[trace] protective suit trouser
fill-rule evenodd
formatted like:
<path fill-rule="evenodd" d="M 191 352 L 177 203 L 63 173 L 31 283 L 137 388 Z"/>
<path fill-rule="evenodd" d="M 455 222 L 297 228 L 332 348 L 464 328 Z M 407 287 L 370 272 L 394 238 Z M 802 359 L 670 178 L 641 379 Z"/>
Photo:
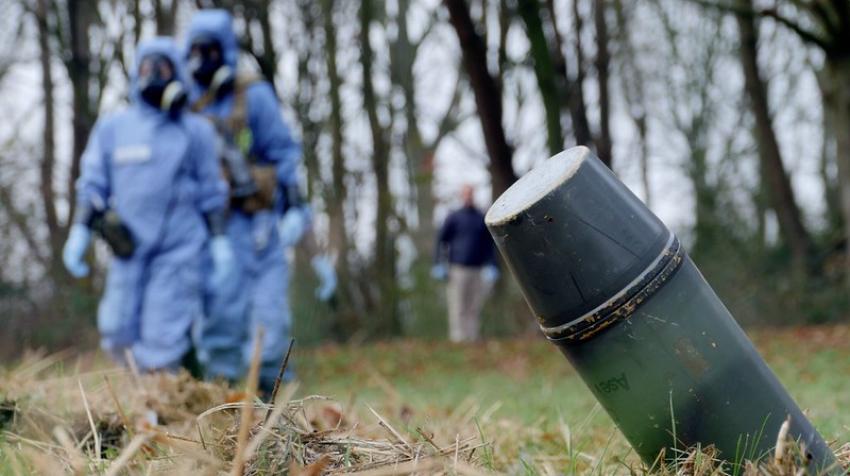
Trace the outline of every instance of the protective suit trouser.
<path fill-rule="evenodd" d="M 126 349 L 130 350 L 136 363 L 141 370 L 176 370 L 191 346 L 190 329 L 201 313 L 202 297 L 200 256 L 178 260 L 164 252 L 149 259 L 114 260 L 108 275 L 105 292 L 98 309 L 98 326 L 101 336 L 101 345 L 112 357 L 120 361 L 125 359 Z"/>
<path fill-rule="evenodd" d="M 232 381 L 238 380 L 244 373 L 243 364 L 242 346 L 246 336 L 245 318 L 249 301 L 245 296 L 246 290 L 243 286 L 244 277 L 243 263 L 237 262 L 234 278 L 226 283 L 221 289 L 213 290 L 208 287 L 205 303 L 205 318 L 201 325 L 197 343 L 198 357 L 203 366 L 207 378 L 219 378 Z"/>
<path fill-rule="evenodd" d="M 208 378 L 221 378 L 234 381 L 244 376 L 252 356 L 254 339 L 260 326 L 264 333 L 262 348 L 260 374 L 261 385 L 270 386 L 275 380 L 289 343 L 291 320 L 287 297 L 288 271 L 283 250 L 279 242 L 273 220 L 263 221 L 239 213 L 231 215 L 228 225 L 228 234 L 234 247 L 237 262 L 235 276 L 223 288 L 216 290 L 207 287 L 205 319 L 202 324 L 198 342 L 199 356 Z M 288 380 L 295 377 L 290 367 L 283 379 Z"/>

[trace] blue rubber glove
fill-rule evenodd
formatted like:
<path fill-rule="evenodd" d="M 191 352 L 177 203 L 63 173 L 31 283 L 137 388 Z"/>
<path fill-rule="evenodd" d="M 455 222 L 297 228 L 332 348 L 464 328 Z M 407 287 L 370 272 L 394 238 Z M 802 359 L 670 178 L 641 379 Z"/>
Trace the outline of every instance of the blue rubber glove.
<path fill-rule="evenodd" d="M 293 207 L 285 212 L 279 223 L 278 228 L 281 244 L 286 248 L 294 246 L 300 241 L 308 228 L 309 224 L 309 213 L 307 209 L 303 207 Z"/>
<path fill-rule="evenodd" d="M 222 288 L 228 279 L 231 279 L 235 266 L 235 256 L 229 240 L 225 235 L 217 235 L 212 238 L 210 242 L 210 251 L 213 262 L 213 273 L 211 279 L 211 283 L 214 290 L 218 290 Z"/>
<path fill-rule="evenodd" d="M 69 235 L 63 249 L 63 261 L 64 265 L 70 274 L 76 278 L 82 278 L 89 274 L 90 269 L 83 259 L 87 249 L 91 240 L 91 230 L 86 226 L 82 224 L 75 224 L 71 227 Z"/>
<path fill-rule="evenodd" d="M 485 283 L 491 284 L 498 280 L 500 273 L 499 269 L 494 265 L 488 265 L 483 268 L 482 273 L 482 278 Z"/>
<path fill-rule="evenodd" d="M 431 277 L 436 280 L 441 281 L 445 281 L 448 277 L 448 272 L 447 268 L 444 264 L 440 263 L 434 265 L 431 270 Z"/>
<path fill-rule="evenodd" d="M 329 257 L 325 255 L 317 255 L 311 260 L 311 264 L 315 273 L 319 280 L 319 285 L 315 291 L 316 296 L 320 301 L 325 302 L 329 301 L 333 296 L 337 287 L 337 274 Z"/>

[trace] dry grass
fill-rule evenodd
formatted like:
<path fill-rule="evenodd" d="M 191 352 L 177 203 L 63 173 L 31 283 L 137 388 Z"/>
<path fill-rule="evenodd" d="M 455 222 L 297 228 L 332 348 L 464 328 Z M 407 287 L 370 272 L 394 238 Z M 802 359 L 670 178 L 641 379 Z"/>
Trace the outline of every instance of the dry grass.
<path fill-rule="evenodd" d="M 479 456 L 488 453 L 472 422 L 457 422 L 450 435 L 436 429 L 417 428 L 412 432 L 397 428 L 373 408 L 370 420 L 360 420 L 340 403 L 318 395 L 295 398 L 296 385 L 282 386 L 274 405 L 267 405 L 250 396 L 253 391 L 234 391 L 218 384 L 195 381 L 185 373 L 140 375 L 117 369 L 39 377 L 59 359 L 30 357 L 3 376 L 0 394 L 7 396 L 0 409 L 6 418 L 2 449 L 6 454 L 7 471 L 16 474 L 147 474 L 156 473 L 189 474 L 278 474 L 309 475 L 347 473 L 369 475 L 418 473 L 423 474 L 484 474 Z"/>
<path fill-rule="evenodd" d="M 802 476 L 812 474 L 806 470 L 804 449 L 787 436 L 787 422 L 779 432 L 772 457 L 765 458 L 760 462 L 743 461 L 735 465 L 722 461 L 718 458 L 717 450 L 712 446 L 704 448 L 697 448 L 678 454 L 672 464 L 659 465 L 657 469 L 650 469 L 650 473 L 662 476 Z M 822 474 L 850 474 L 850 444 L 846 444 L 835 452 L 840 460 L 835 466 L 825 469 Z"/>
<path fill-rule="evenodd" d="M 252 475 L 271 474 L 312 475 L 341 473 L 367 475 L 428 474 L 476 475 L 481 474 L 658 474 L 666 476 L 739 475 L 797 476 L 800 472 L 799 448 L 780 433 L 775 457 L 757 465 L 749 462 L 736 469 L 719 461 L 713 447 L 678 454 L 675 463 L 648 469 L 632 458 L 610 458 L 603 445 L 579 448 L 573 442 L 582 430 L 560 423 L 560 435 L 543 434 L 533 426 L 495 418 L 496 408 L 479 409 L 474 398 L 426 424 L 414 423 L 408 416 L 419 409 L 410 409 L 388 381 L 372 368 L 371 377 L 387 395 L 375 408 L 366 404 L 342 403 L 320 396 L 298 396 L 297 385 L 282 386 L 273 405 L 265 405 L 252 396 L 253 387 L 239 392 L 218 384 L 195 381 L 185 374 L 140 375 L 123 369 L 84 370 L 100 366 L 82 361 L 67 369 L 64 356 L 29 355 L 13 368 L 0 372 L 0 474 L 241 474 Z M 500 455 L 514 454 L 521 441 L 543 440 L 558 437 L 564 450 L 556 454 L 508 460 Z M 838 450 L 841 460 L 850 465 L 850 443 Z"/>

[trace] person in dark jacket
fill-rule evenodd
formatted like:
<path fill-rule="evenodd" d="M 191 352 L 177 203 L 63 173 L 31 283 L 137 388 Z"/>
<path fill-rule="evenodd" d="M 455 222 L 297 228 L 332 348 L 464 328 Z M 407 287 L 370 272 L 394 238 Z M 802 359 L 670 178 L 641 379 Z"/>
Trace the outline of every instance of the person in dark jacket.
<path fill-rule="evenodd" d="M 493 241 L 484 223 L 484 214 L 474 205 L 474 188 L 470 185 L 465 185 L 461 192 L 463 206 L 449 214 L 440 229 L 436 245 L 435 262 L 431 276 L 439 280 L 448 280 L 447 295 L 450 340 L 454 342 L 466 342 L 478 340 L 480 336 L 480 314 L 483 303 L 493 284 L 500 277 Z"/>

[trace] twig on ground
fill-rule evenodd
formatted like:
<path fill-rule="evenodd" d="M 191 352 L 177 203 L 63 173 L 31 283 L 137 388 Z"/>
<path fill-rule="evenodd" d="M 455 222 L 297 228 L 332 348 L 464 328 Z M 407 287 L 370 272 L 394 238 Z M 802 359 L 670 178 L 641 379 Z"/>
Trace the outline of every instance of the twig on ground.
<path fill-rule="evenodd" d="M 203 432 L 201 428 L 200 422 L 196 420 L 196 425 L 200 441 L 204 450 L 207 450 L 207 446 L 204 437 Z"/>
<path fill-rule="evenodd" d="M 125 429 L 132 439 L 134 432 L 129 420 L 120 403 L 109 379 L 105 374 L 103 378 L 109 393 L 116 407 L 119 416 Z"/>
<path fill-rule="evenodd" d="M 264 424 L 260 428 L 259 432 L 251 441 L 247 446 L 246 450 L 245 459 L 247 460 L 251 458 L 268 436 L 272 435 L 272 431 L 266 427 L 268 425 Z M 267 414 L 266 421 L 269 421 L 273 422 L 279 419 L 282 414 L 288 407 L 282 402 L 277 402 L 273 401 L 274 409 L 270 414 Z"/>
<path fill-rule="evenodd" d="M 423 429 L 417 426 L 416 430 L 419 435 L 435 449 L 439 452 L 442 451 L 429 435 L 427 435 Z"/>
<path fill-rule="evenodd" d="M 405 440 L 401 434 L 397 432 L 394 428 L 387 423 L 385 419 L 378 414 L 370 405 L 366 405 L 373 415 L 378 419 L 379 425 L 386 429 L 390 434 L 411 451 L 413 450 L 413 447 Z"/>
<path fill-rule="evenodd" d="M 100 437 L 95 424 L 81 380 L 78 380 L 79 389 L 90 426 L 94 441 L 95 459 L 99 461 L 101 457 Z"/>
<path fill-rule="evenodd" d="M 273 404 L 276 402 L 277 396 L 283 377 L 288 366 L 289 359 L 295 343 L 295 339 L 291 338 L 287 351 L 280 367 L 274 383 L 272 393 L 270 397 L 269 402 Z M 264 425 L 269 420 L 269 416 L 272 410 L 269 408 L 264 419 Z"/>

